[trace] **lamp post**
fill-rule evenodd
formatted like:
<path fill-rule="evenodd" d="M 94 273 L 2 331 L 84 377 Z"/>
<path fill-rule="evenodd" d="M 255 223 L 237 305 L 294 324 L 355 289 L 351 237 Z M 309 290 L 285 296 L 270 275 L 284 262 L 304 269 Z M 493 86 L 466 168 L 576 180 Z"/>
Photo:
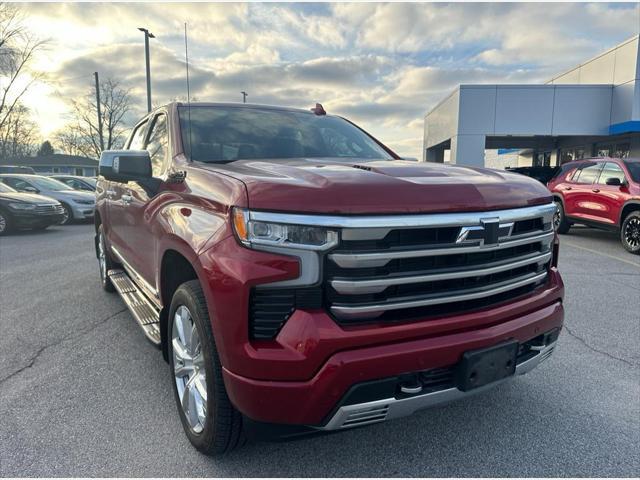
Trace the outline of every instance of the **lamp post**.
<path fill-rule="evenodd" d="M 246 98 L 248 95 L 248 93 L 244 91 L 239 92 L 243 95 L 243 103 L 246 103 Z"/>
<path fill-rule="evenodd" d="M 145 36 L 145 48 L 146 70 L 147 94 L 147 102 L 148 112 L 151 112 L 152 107 L 151 100 L 151 95 L 150 72 L 150 66 L 149 43 L 149 38 L 156 38 L 149 30 L 145 28 L 139 27 L 138 30 L 144 32 Z"/>

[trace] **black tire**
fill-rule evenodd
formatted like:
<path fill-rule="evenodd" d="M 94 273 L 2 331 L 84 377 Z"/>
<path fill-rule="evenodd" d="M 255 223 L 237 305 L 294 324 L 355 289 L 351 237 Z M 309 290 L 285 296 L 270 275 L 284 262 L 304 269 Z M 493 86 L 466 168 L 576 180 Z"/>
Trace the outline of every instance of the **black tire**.
<path fill-rule="evenodd" d="M 2 210 L 0 210 L 0 236 L 1 236 L 5 235 L 12 231 L 12 221 L 10 216 Z"/>
<path fill-rule="evenodd" d="M 623 221 L 620 231 L 621 240 L 622 244 L 627 251 L 634 254 L 640 254 L 640 211 L 634 211 L 627 215 Z"/>
<path fill-rule="evenodd" d="M 103 226 L 99 225 L 97 234 L 96 245 L 96 253 L 98 260 L 101 283 L 103 289 L 107 292 L 112 293 L 116 291 L 110 279 L 107 274 L 108 271 L 117 267 L 117 265 L 111 258 L 108 251 L 105 238 L 103 232 Z M 104 264 L 101 258 L 101 247 L 104 254 Z"/>
<path fill-rule="evenodd" d="M 72 209 L 66 203 L 62 203 L 62 206 L 64 210 L 64 216 L 61 222 L 60 221 L 60 225 L 67 225 L 71 224 L 74 220 L 74 217 Z"/>
<path fill-rule="evenodd" d="M 227 394 L 222 375 L 222 368 L 218 355 L 212 330 L 208 310 L 202 289 L 197 279 L 182 284 L 175 292 L 171 304 L 167 329 L 169 360 L 171 371 L 171 381 L 177 407 L 184 430 L 188 438 L 194 447 L 201 452 L 208 455 L 221 455 L 241 446 L 247 441 L 243 432 L 242 415 L 232 404 Z M 204 425 L 201 431 L 197 433 L 191 428 L 183 410 L 176 382 L 172 336 L 175 313 L 180 306 L 184 306 L 188 309 L 200 339 L 201 351 L 204 357 L 207 399 L 205 400 L 206 410 Z"/>
<path fill-rule="evenodd" d="M 556 212 L 553 218 L 553 223 L 554 227 L 559 234 L 565 234 L 569 232 L 571 224 L 566 218 L 563 205 L 561 201 L 555 199 L 556 208 Z"/>

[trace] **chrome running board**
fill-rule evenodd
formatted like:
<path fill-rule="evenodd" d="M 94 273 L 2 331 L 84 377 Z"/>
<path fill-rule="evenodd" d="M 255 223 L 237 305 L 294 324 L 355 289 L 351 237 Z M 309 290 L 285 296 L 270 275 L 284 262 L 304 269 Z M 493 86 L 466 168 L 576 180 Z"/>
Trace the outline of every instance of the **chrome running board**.
<path fill-rule="evenodd" d="M 143 331 L 145 335 L 154 345 L 159 346 L 161 341 L 159 322 L 159 311 L 136 286 L 124 270 L 116 269 L 108 270 L 108 276 L 116 290 Z"/>
<path fill-rule="evenodd" d="M 404 398 L 391 398 L 344 406 L 340 407 L 326 425 L 312 428 L 325 431 L 337 430 L 376 423 L 410 415 L 419 410 L 440 404 L 468 397 L 488 390 L 513 377 L 511 376 L 499 381 L 466 392 L 454 387 L 420 395 Z M 549 357 L 555 348 L 556 342 L 552 342 L 541 349 L 535 356 L 520 363 L 516 367 L 515 375 L 522 375 L 532 370 Z"/>

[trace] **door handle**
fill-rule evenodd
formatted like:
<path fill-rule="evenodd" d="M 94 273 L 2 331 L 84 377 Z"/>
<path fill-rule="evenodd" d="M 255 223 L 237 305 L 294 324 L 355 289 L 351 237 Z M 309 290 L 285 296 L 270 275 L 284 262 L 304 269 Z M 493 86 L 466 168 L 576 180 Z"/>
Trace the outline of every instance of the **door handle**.
<path fill-rule="evenodd" d="M 124 194 L 120 197 L 125 205 L 130 205 L 133 199 L 132 195 Z"/>
<path fill-rule="evenodd" d="M 592 189 L 592 192 L 597 193 L 601 192 L 600 191 L 600 189 Z"/>
<path fill-rule="evenodd" d="M 564 190 L 572 190 L 572 187 L 570 186 L 566 186 L 568 187 L 564 187 Z"/>
<path fill-rule="evenodd" d="M 112 198 L 117 193 L 113 190 L 106 190 L 106 192 L 105 192 L 107 197 Z"/>

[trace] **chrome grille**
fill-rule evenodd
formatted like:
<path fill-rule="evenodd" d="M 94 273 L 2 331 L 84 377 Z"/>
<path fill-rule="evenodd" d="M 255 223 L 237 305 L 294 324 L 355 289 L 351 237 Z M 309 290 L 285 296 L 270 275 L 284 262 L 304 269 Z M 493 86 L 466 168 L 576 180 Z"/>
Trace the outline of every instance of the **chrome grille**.
<path fill-rule="evenodd" d="M 46 215 L 57 214 L 63 214 L 63 209 L 62 205 L 58 204 L 42 204 L 36 206 L 35 211 L 36 214 Z"/>
<path fill-rule="evenodd" d="M 376 227 L 345 226 L 341 231 L 341 243 L 325 259 L 325 298 L 328 308 L 339 323 L 348 324 L 370 321 L 400 321 L 418 317 L 451 313 L 493 305 L 528 292 L 545 281 L 552 256 L 552 244 L 554 236 L 551 220 L 556 206 L 548 205 L 493 212 L 408 216 L 406 225 L 397 225 L 398 221 L 388 216 L 392 224 L 385 228 L 383 216 L 376 218 Z"/>

